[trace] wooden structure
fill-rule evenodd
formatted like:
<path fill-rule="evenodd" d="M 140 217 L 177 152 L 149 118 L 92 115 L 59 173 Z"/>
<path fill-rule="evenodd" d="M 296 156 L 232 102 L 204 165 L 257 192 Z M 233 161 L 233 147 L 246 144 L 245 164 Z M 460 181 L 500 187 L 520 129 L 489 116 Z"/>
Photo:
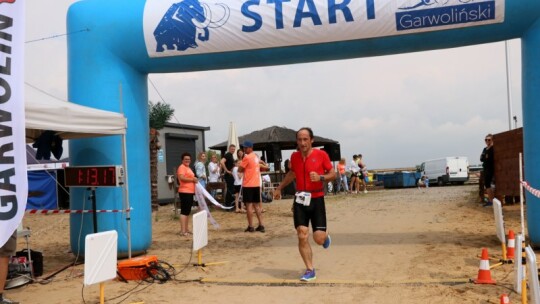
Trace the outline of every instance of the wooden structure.
<path fill-rule="evenodd" d="M 206 190 L 210 193 L 213 193 L 210 191 L 216 191 L 216 195 L 214 197 L 218 202 L 224 204 L 227 191 L 226 183 L 224 182 L 208 182 L 206 186 Z"/>
<path fill-rule="evenodd" d="M 516 129 L 496 134 L 493 135 L 494 147 L 494 154 L 495 170 L 494 174 L 495 178 L 495 196 L 499 198 L 504 198 L 506 202 L 512 202 L 507 199 L 516 197 L 519 199 L 520 192 L 519 177 L 519 153 L 523 153 L 523 128 Z"/>

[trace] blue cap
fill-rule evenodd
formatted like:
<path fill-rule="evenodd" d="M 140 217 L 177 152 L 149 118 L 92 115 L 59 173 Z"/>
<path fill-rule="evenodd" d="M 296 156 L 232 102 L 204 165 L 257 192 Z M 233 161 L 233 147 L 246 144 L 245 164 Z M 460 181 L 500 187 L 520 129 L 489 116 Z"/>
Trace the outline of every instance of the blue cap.
<path fill-rule="evenodd" d="M 243 146 L 247 148 L 253 148 L 253 142 L 246 140 L 245 142 L 244 140 Z"/>

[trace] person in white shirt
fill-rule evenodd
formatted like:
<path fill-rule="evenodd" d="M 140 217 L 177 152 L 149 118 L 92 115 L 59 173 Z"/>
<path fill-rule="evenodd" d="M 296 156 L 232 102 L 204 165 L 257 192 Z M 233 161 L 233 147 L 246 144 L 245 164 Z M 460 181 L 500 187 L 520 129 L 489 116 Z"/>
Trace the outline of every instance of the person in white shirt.
<path fill-rule="evenodd" d="M 217 156 L 218 155 L 214 154 L 211 156 L 211 160 L 208 165 L 208 173 L 209 171 L 208 182 L 210 183 L 219 182 L 220 174 L 220 166 L 218 162 Z M 216 196 L 217 191 L 212 189 L 210 194 L 214 197 Z"/>
<path fill-rule="evenodd" d="M 242 182 L 242 173 L 238 173 L 238 165 L 241 160 L 242 159 L 238 159 L 235 161 L 235 165 L 232 170 L 232 174 L 234 178 L 234 184 L 235 206 L 235 212 L 238 213 L 244 213 L 245 211 L 243 207 L 242 206 L 242 202 L 239 201 Z"/>
<path fill-rule="evenodd" d="M 357 161 L 359 170 L 358 177 L 358 189 L 360 192 L 360 183 L 363 187 L 363 193 L 368 193 L 367 189 L 367 185 L 366 178 L 368 175 L 367 167 L 366 166 L 362 159 L 362 154 L 358 154 L 357 157 Z"/>
<path fill-rule="evenodd" d="M 357 162 L 358 156 L 353 154 L 353 158 L 350 164 L 349 170 L 351 171 L 351 176 L 349 190 L 350 188 L 351 193 L 358 193 L 358 187 L 359 183 L 358 180 L 358 176 L 360 169 L 358 165 L 358 160 Z"/>
<path fill-rule="evenodd" d="M 214 154 L 211 156 L 211 160 L 208 165 L 208 170 L 209 174 L 208 181 L 211 182 L 217 182 L 219 181 L 220 173 L 220 167 L 217 160 L 217 156 L 218 155 Z"/>

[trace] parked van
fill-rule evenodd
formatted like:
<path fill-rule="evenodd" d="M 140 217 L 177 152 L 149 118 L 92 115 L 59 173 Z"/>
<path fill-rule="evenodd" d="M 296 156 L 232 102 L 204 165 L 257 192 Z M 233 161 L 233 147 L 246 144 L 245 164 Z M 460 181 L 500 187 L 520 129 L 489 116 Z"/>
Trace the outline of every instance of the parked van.
<path fill-rule="evenodd" d="M 444 158 L 429 160 L 421 164 L 420 170 L 429 180 L 430 184 L 436 183 L 441 186 L 449 183 L 456 184 L 464 184 L 469 178 L 469 163 L 467 157 L 444 157 Z"/>

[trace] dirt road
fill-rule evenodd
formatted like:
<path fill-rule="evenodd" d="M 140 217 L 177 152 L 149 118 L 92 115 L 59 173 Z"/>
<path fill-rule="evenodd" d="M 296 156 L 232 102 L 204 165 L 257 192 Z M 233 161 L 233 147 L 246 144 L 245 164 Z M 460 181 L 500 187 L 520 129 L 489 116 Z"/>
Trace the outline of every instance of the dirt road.
<path fill-rule="evenodd" d="M 153 221 L 153 243 L 148 253 L 173 265 L 177 271 L 176 279 L 162 284 L 138 283 L 132 280 L 127 284 L 116 281 L 106 283 L 106 303 L 310 303 L 499 303 L 499 295 L 507 292 L 515 304 L 520 297 L 511 290 L 514 278 L 513 265 L 505 265 L 493 269 L 491 273 L 498 285 L 475 285 L 467 281 L 477 277 L 481 247 L 487 247 L 491 257 L 500 258 L 501 248 L 496 236 L 492 208 L 482 208 L 477 198 L 477 185 L 450 187 L 434 187 L 427 190 L 405 189 L 373 191 L 367 194 L 329 196 L 326 200 L 329 226 L 333 242 L 328 250 L 314 245 L 313 252 L 317 276 L 315 283 L 303 284 L 297 280 L 305 269 L 297 248 L 296 236 L 292 225 L 291 200 L 276 201 L 265 205 L 266 233 L 243 233 L 246 223 L 245 215 L 214 210 L 212 214 L 222 226 L 218 231 L 209 226 L 209 245 L 203 251 L 203 262 L 227 262 L 206 267 L 206 271 L 190 265 L 198 259 L 191 251 L 191 240 L 178 234 L 179 224 L 170 206 L 161 207 Z M 61 271 L 47 284 L 36 283 L 8 291 L 10 297 L 23 303 L 84 303 L 99 303 L 99 286 L 83 286 L 83 265 Z M 26 215 L 24 225 L 32 228 L 31 246 L 44 253 L 46 275 L 72 262 L 74 258 L 69 252 L 69 220 L 67 215 Z M 506 228 L 519 232 L 519 205 L 504 206 Z"/>

